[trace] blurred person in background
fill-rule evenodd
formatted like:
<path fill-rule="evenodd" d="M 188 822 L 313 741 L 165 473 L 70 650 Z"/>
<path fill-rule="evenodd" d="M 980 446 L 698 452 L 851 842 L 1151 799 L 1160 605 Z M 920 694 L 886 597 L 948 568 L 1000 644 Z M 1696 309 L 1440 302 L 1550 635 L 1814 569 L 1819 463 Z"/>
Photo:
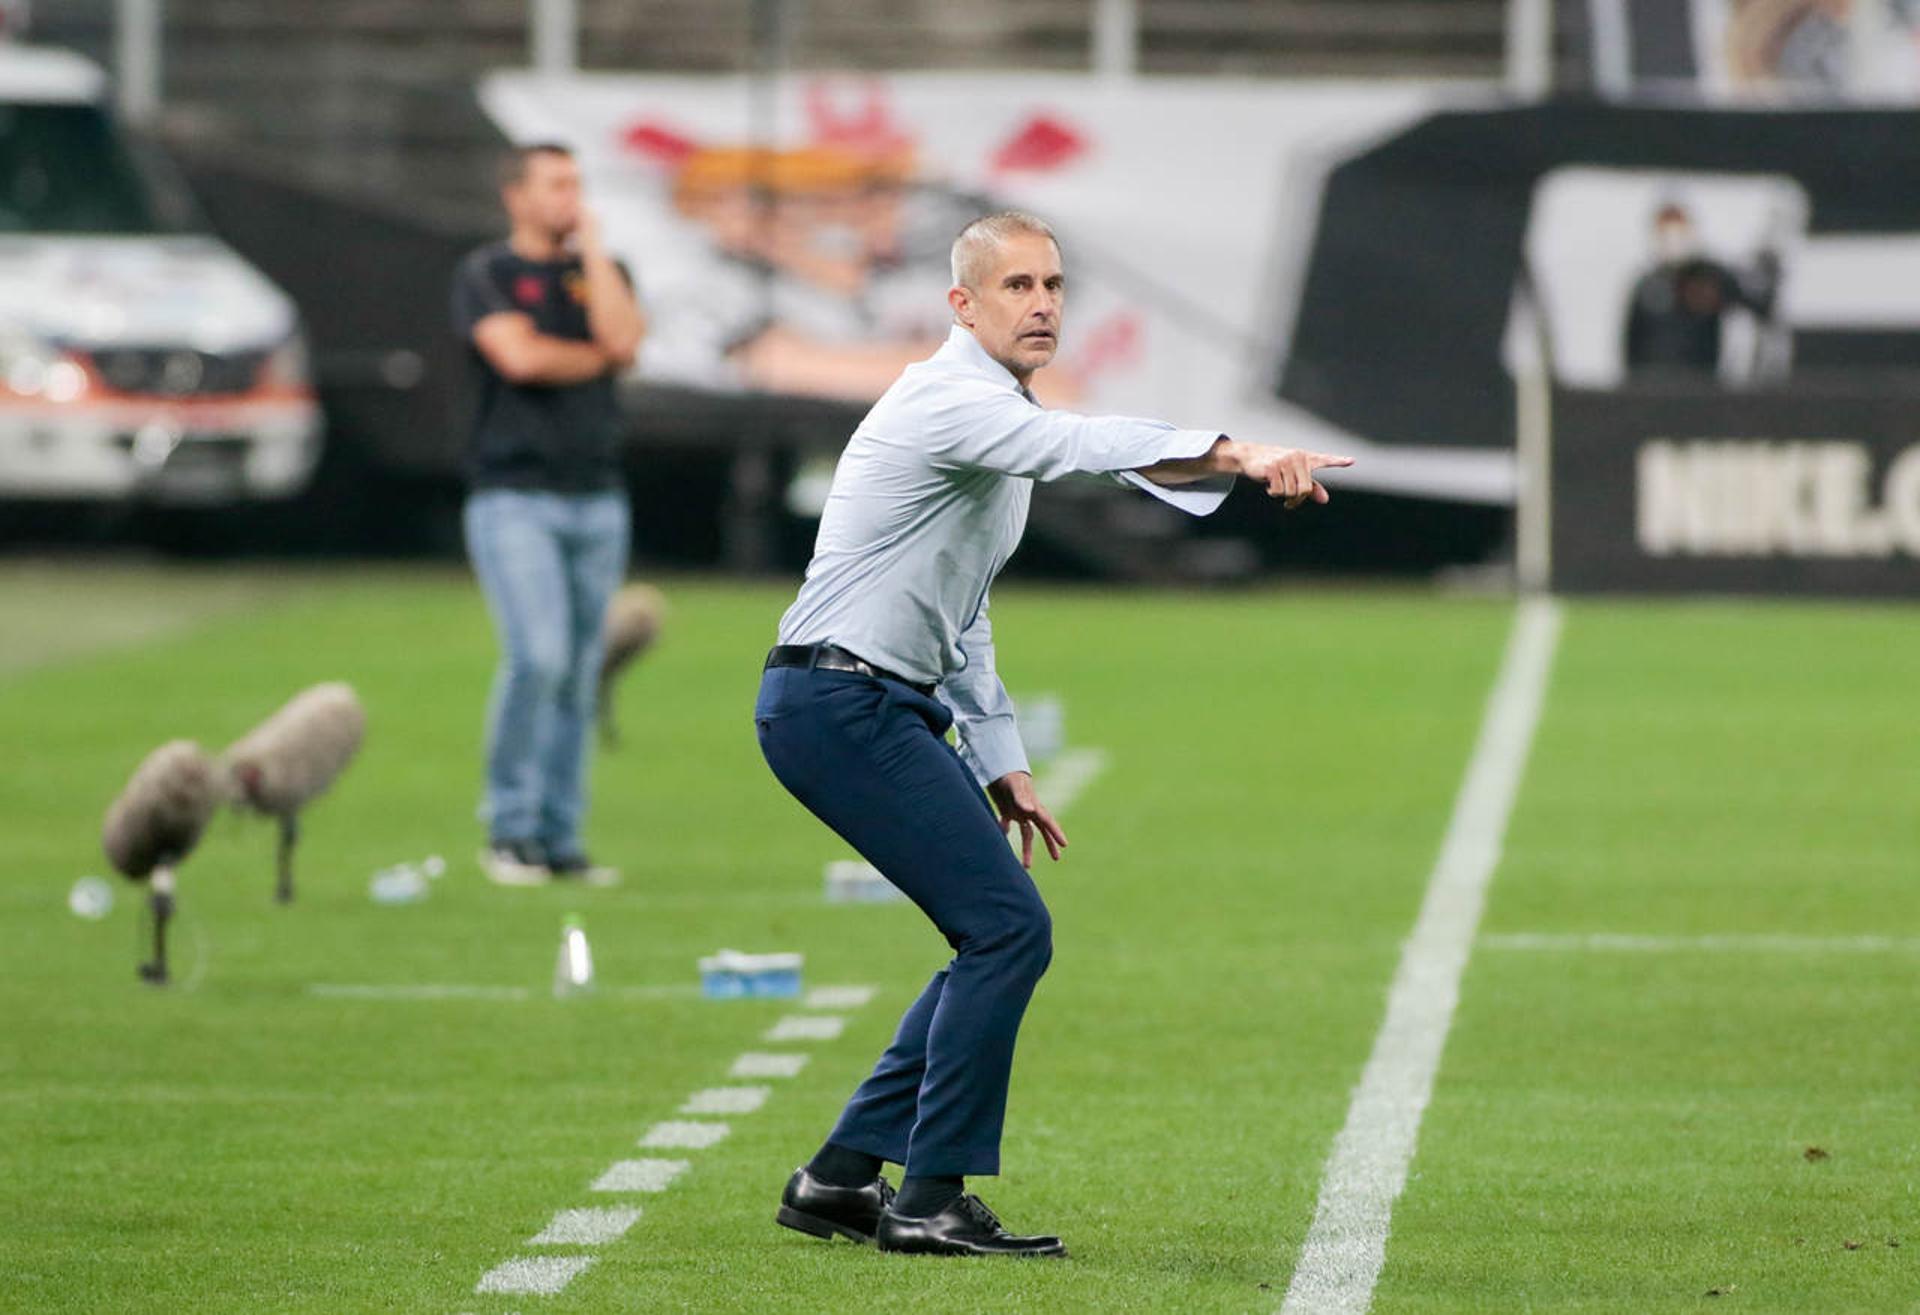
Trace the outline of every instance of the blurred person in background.
<path fill-rule="evenodd" d="M 1713 259 L 1704 252 L 1691 211 L 1671 200 L 1656 211 L 1653 234 L 1655 262 L 1635 283 L 1628 308 L 1624 352 L 1630 375 L 1717 378 L 1721 370 L 1725 319 L 1738 311 L 1749 311 L 1765 326 L 1771 322 L 1780 285 L 1781 265 L 1778 254 L 1769 247 L 1761 251 L 1750 268 L 1738 268 Z M 1746 369 L 1735 373 L 1743 377 L 1760 372 Z"/>
<path fill-rule="evenodd" d="M 499 179 L 511 233 L 471 253 L 457 271 L 452 298 L 453 327 L 466 342 L 477 400 L 466 464 L 471 491 L 463 513 L 467 547 L 504 650 L 488 713 L 485 765 L 488 838 L 481 865 L 496 883 L 532 886 L 557 876 L 610 885 L 618 873 L 590 863 L 581 837 L 587 805 L 589 731 L 594 721 L 605 609 L 626 570 L 631 516 L 622 476 L 615 375 L 633 364 L 646 327 L 628 271 L 606 251 L 595 215 L 583 205 L 579 167 L 564 145 L 536 144 L 510 150 Z"/>

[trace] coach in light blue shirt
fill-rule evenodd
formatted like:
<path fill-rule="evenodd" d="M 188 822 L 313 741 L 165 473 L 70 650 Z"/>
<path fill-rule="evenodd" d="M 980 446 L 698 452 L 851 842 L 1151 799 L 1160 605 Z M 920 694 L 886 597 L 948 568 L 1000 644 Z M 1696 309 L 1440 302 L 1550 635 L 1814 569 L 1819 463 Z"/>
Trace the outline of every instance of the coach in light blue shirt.
<path fill-rule="evenodd" d="M 963 1185 L 964 1175 L 995 1174 L 1015 1037 L 1030 996 L 1051 957 L 1051 919 L 1029 875 L 1035 832 L 1057 861 L 1067 838 L 1035 794 L 1010 700 L 996 670 L 987 594 L 1022 537 L 1034 484 L 1077 475 L 1120 479 L 1198 515 L 1213 511 L 1242 474 L 1293 506 L 1328 498 L 1314 471 L 1350 461 L 1151 421 L 1043 411 L 1026 386 L 1057 350 L 1066 288 L 1059 247 L 1048 225 L 1033 216 L 1005 211 L 972 222 L 953 243 L 952 333 L 933 357 L 909 367 L 859 425 L 841 457 L 802 590 L 782 619 L 754 713 L 763 754 L 780 782 L 917 903 L 956 951 L 903 1018 L 893 1043 L 851 1099 L 820 1152 L 788 1181 L 778 1222 L 825 1238 L 837 1233 L 893 1250 L 943 1254 L 1065 1255 L 1057 1236 L 1013 1236 Z M 906 1168 L 898 1196 L 880 1172 L 888 1160 Z M 1019 826 L 1022 856 L 1015 861 L 1004 835 Z M 943 738 L 957 725 L 958 752 Z"/>

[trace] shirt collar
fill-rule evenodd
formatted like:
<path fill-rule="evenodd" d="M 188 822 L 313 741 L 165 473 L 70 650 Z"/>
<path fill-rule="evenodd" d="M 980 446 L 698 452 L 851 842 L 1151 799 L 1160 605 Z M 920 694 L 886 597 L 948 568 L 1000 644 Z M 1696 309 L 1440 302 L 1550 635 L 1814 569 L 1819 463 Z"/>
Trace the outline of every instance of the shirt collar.
<path fill-rule="evenodd" d="M 947 341 L 938 354 L 966 365 L 975 372 L 1007 386 L 1024 395 L 1028 395 L 1010 371 L 986 352 L 972 332 L 962 325 L 954 324 L 951 328 Z"/>

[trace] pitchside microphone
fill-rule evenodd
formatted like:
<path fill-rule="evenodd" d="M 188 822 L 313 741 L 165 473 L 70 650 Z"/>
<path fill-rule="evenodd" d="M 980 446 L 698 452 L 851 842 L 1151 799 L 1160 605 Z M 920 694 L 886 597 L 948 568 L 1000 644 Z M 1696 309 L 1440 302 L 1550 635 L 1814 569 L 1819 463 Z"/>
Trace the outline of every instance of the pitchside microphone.
<path fill-rule="evenodd" d="M 138 967 L 140 978 L 158 986 L 167 983 L 167 928 L 175 909 L 175 869 L 193 851 L 220 799 L 215 766 L 198 744 L 180 739 L 161 746 L 144 759 L 106 813 L 102 833 L 103 851 L 114 868 L 131 880 L 148 882 L 153 942 L 153 960 Z"/>
<path fill-rule="evenodd" d="M 613 689 L 617 677 L 651 647 L 657 637 L 666 612 L 665 598 L 657 588 L 646 584 L 632 584 L 618 591 L 609 603 L 604 626 L 603 656 L 598 695 L 599 722 L 602 741 L 607 747 L 617 747 L 620 739 L 615 720 Z"/>
<path fill-rule="evenodd" d="M 298 838 L 298 816 L 301 810 L 329 789 L 357 752 L 364 738 L 365 714 L 354 690 L 343 682 L 317 685 L 299 694 L 228 750 L 223 759 L 224 774 L 237 806 L 277 820 L 280 828 L 276 897 L 283 904 L 294 898 L 293 855 Z"/>

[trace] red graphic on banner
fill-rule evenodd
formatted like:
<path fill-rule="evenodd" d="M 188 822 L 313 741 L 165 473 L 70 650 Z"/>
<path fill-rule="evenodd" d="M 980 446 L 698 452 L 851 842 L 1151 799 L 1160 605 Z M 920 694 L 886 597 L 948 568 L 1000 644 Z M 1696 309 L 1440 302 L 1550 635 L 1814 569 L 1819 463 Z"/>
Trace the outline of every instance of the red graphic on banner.
<path fill-rule="evenodd" d="M 991 166 L 995 172 L 1031 171 L 1044 172 L 1059 169 L 1085 152 L 1090 146 L 1084 136 L 1062 120 L 1045 112 L 1036 112 L 992 155 Z"/>
<path fill-rule="evenodd" d="M 654 120 L 640 119 L 630 123 L 620 134 L 620 142 L 624 148 L 670 166 L 678 165 L 697 151 L 698 145 L 693 139 Z"/>
<path fill-rule="evenodd" d="M 1143 355 L 1143 325 L 1139 315 L 1131 311 L 1120 311 L 1103 320 L 1088 334 L 1076 356 L 1075 364 L 1082 376 L 1089 379 L 1110 371 L 1129 368 L 1139 364 Z"/>
<path fill-rule="evenodd" d="M 867 79 L 859 84 L 861 98 L 855 107 L 842 111 L 835 89 L 844 82 L 823 78 L 809 82 L 802 95 L 812 144 L 826 146 L 836 146 L 865 154 L 884 155 L 912 146 L 914 135 L 895 118 L 888 85 L 879 79 Z"/>

